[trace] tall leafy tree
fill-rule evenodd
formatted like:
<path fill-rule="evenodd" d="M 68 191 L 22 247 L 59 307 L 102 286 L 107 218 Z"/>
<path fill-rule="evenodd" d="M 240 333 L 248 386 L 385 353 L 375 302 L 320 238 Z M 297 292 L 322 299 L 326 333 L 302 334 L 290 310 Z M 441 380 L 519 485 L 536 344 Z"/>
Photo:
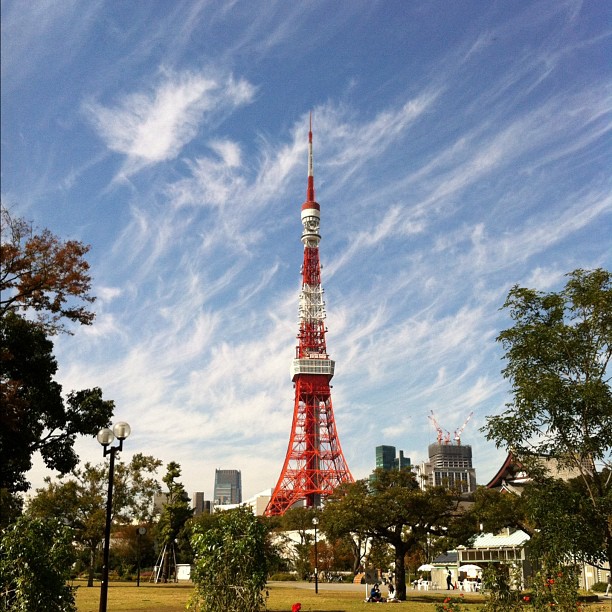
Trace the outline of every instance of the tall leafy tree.
<path fill-rule="evenodd" d="M 87 463 L 82 467 L 75 469 L 69 477 L 55 481 L 46 478 L 46 488 L 38 489 L 36 496 L 31 499 L 27 511 L 29 515 L 40 518 L 60 517 L 74 529 L 74 538 L 86 550 L 89 569 L 88 586 L 93 586 L 93 577 L 105 530 L 108 466 L 104 463 L 97 465 Z M 135 454 L 129 463 L 118 461 L 115 466 L 112 521 L 115 527 L 133 523 L 151 522 L 153 509 L 152 499 L 155 492 L 161 488 L 154 474 L 161 465 L 161 461 L 150 456 Z"/>
<path fill-rule="evenodd" d="M 74 589 L 68 585 L 71 568 L 75 560 L 71 529 L 67 527 L 58 518 L 36 519 L 24 516 L 4 530 L 0 537 L 0 610 L 19 612 L 75 612 Z"/>
<path fill-rule="evenodd" d="M 194 602 L 204 612 L 256 612 L 266 608 L 263 594 L 267 578 L 268 559 L 266 555 L 266 538 L 267 530 L 264 524 L 246 506 L 232 510 L 221 512 L 212 525 L 199 523 L 194 526 L 192 545 L 196 555 L 192 576 L 195 585 Z"/>
<path fill-rule="evenodd" d="M 163 481 L 166 487 L 166 502 L 163 507 L 158 526 L 163 554 L 162 563 L 162 577 L 165 582 L 169 579 L 171 554 L 175 554 L 174 546 L 189 519 L 193 513 L 188 495 L 183 485 L 179 480 L 181 473 L 180 465 L 175 462 L 169 462 Z"/>
<path fill-rule="evenodd" d="M 27 312 L 34 314 L 37 322 L 46 332 L 51 334 L 66 330 L 64 319 L 89 325 L 95 317 L 87 306 L 95 300 L 89 293 L 91 282 L 88 263 L 84 258 L 90 247 L 74 240 L 62 241 L 47 229 L 35 231 L 32 224 L 21 218 L 13 217 L 3 205 L 0 210 L 1 219 L 0 270 L 0 317 L 4 317 L 8 312 L 22 313 Z"/>
<path fill-rule="evenodd" d="M 53 345 L 41 328 L 10 311 L 0 318 L 0 487 L 12 492 L 26 490 L 29 486 L 24 475 L 31 467 L 33 454 L 39 450 L 47 467 L 65 474 L 77 465 L 78 459 L 73 447 L 77 435 L 95 435 L 100 428 L 109 425 L 115 403 L 103 399 L 101 390 L 97 388 L 71 392 L 65 402 L 62 397 L 61 387 L 54 379 L 57 369 L 57 363 L 52 353 Z"/>
<path fill-rule="evenodd" d="M 504 346 L 506 365 L 502 373 L 512 384 L 513 400 L 502 414 L 489 417 L 485 429 L 488 439 L 511 450 L 535 477 L 544 493 L 537 498 L 549 508 L 552 500 L 570 511 L 573 523 L 584 523 L 580 518 L 588 514 L 583 541 L 587 544 L 578 551 L 565 535 L 565 521 L 546 521 L 548 536 L 558 544 L 565 540 L 569 543 L 566 551 L 593 563 L 612 562 L 612 392 L 610 384 L 610 359 L 612 354 L 612 277 L 608 271 L 601 269 L 589 271 L 578 269 L 568 275 L 566 285 L 561 291 L 547 293 L 517 286 L 512 288 L 504 305 L 515 325 L 499 333 L 498 341 Z M 581 480 L 580 487 L 588 503 L 572 503 L 571 488 L 559 495 L 559 484 L 551 482 L 541 460 L 542 456 L 555 458 L 560 466 L 574 469 Z M 592 543 L 598 540 L 601 544 L 593 550 Z"/>
<path fill-rule="evenodd" d="M 353 533 L 390 545 L 394 549 L 395 579 L 398 598 L 404 601 L 406 597 L 405 566 L 405 555 L 424 546 L 430 536 L 444 536 L 457 511 L 458 501 L 453 493 L 439 486 L 421 490 L 414 474 L 407 470 L 385 470 L 377 469 L 374 478 L 341 485 L 327 500 L 322 516 L 321 527 L 331 538 Z"/>
<path fill-rule="evenodd" d="M 39 451 L 48 467 L 64 474 L 76 466 L 78 459 L 73 449 L 76 436 L 92 434 L 108 424 L 112 415 L 113 403 L 103 400 L 100 389 L 85 390 L 71 393 L 66 400 L 62 397 L 60 385 L 53 380 L 58 367 L 52 353 L 53 345 L 48 336 L 67 330 L 66 321 L 88 325 L 93 321 L 94 315 L 88 308 L 95 299 L 89 294 L 91 282 L 88 263 L 84 258 L 90 248 L 75 240 L 62 241 L 48 230 L 35 230 L 31 223 L 11 215 L 5 207 L 1 205 L 0 287 L 0 486 L 6 497 L 30 487 L 24 476 L 31 466 L 32 453 Z"/>
<path fill-rule="evenodd" d="M 293 508 L 284 513 L 282 516 L 274 517 L 274 521 L 279 525 L 280 530 L 297 532 L 300 538 L 300 542 L 292 542 L 287 538 L 285 547 L 287 551 L 291 551 L 292 555 L 291 562 L 294 569 L 300 577 L 305 579 L 312 573 L 314 565 L 311 561 L 310 556 L 314 540 L 312 519 L 316 516 L 316 510 L 309 508 Z M 285 537 L 279 534 L 280 539 Z"/>

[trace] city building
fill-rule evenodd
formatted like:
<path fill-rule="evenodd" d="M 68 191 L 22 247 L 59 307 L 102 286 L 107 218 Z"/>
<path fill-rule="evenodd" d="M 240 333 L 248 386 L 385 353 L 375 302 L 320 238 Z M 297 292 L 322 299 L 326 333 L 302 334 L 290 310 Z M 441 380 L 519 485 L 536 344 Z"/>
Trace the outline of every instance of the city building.
<path fill-rule="evenodd" d="M 401 449 L 396 456 L 396 449 L 394 446 L 383 445 L 376 447 L 376 469 L 381 468 L 386 470 L 410 468 L 411 466 L 410 458 L 404 457 L 404 453 Z"/>
<path fill-rule="evenodd" d="M 467 445 L 444 443 L 430 444 L 428 448 L 429 460 L 417 467 L 417 474 L 422 489 L 432 486 L 441 486 L 458 491 L 463 494 L 473 493 L 476 488 L 476 472 L 472 465 L 472 447 Z"/>
<path fill-rule="evenodd" d="M 240 504 L 242 501 L 242 494 L 241 471 L 233 469 L 231 470 L 215 469 L 214 497 L 214 505 Z"/>
<path fill-rule="evenodd" d="M 197 516 L 201 514 L 211 514 L 211 500 L 204 500 L 204 492 L 195 492 L 192 496 L 192 507 L 194 511 L 194 516 Z"/>
<path fill-rule="evenodd" d="M 168 494 L 161 492 L 155 492 L 153 498 L 153 510 L 154 514 L 159 514 L 163 511 L 163 507 L 167 504 L 168 498 Z"/>
<path fill-rule="evenodd" d="M 215 507 L 215 511 L 222 511 L 231 510 L 238 507 L 249 507 L 255 516 L 259 516 L 264 515 L 268 504 L 272 495 L 272 489 L 267 489 L 238 504 L 229 504 L 217 506 Z"/>
<path fill-rule="evenodd" d="M 393 446 L 382 445 L 376 447 L 376 469 L 382 469 L 389 470 L 393 468 L 396 456 L 396 448 Z"/>

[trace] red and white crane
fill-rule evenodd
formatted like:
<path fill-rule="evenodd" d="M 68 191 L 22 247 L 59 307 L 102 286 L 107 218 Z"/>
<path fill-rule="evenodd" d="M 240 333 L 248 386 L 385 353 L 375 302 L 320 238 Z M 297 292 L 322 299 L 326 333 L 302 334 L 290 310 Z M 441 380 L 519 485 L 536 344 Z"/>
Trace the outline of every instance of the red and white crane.
<path fill-rule="evenodd" d="M 455 441 L 458 447 L 459 446 L 461 445 L 461 435 L 467 424 L 471 418 L 473 414 L 472 410 L 465 421 L 461 427 L 455 431 L 454 436 Z"/>
<path fill-rule="evenodd" d="M 429 411 L 432 413 L 428 417 L 432 422 L 437 432 L 437 440 L 438 444 L 443 444 L 441 443 L 450 444 L 450 434 L 447 430 L 443 430 L 436 419 L 433 411 Z"/>

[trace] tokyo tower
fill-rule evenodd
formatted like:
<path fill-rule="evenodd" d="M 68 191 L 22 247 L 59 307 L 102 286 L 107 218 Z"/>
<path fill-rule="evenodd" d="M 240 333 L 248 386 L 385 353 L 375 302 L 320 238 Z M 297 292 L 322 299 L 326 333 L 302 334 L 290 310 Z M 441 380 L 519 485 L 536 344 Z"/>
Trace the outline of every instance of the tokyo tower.
<path fill-rule="evenodd" d="M 319 252 L 320 205 L 315 201 L 313 166 L 312 123 L 311 118 L 309 131 L 308 152 L 308 176 L 306 200 L 301 209 L 302 233 L 301 240 L 304 246 L 304 256 L 302 270 L 302 286 L 299 298 L 299 317 L 300 321 L 296 354 L 291 369 L 295 393 L 292 428 L 286 456 L 281 473 L 266 510 L 266 515 L 281 515 L 295 504 L 311 507 L 320 507 L 322 498 L 332 493 L 337 486 L 344 482 L 354 482 L 342 452 L 336 428 L 331 399 L 330 381 L 333 376 L 335 363 L 327 354 L 325 338 L 325 305 L 321 283 Z"/>

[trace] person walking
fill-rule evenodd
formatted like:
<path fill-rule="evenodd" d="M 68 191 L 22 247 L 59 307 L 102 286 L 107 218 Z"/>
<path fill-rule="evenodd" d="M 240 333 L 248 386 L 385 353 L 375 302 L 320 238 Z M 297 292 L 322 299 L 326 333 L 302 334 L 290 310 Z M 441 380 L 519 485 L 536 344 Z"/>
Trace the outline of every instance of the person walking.
<path fill-rule="evenodd" d="M 452 574 L 450 570 L 449 569 L 446 577 L 447 589 L 448 590 L 454 589 L 453 585 L 452 584 Z"/>

